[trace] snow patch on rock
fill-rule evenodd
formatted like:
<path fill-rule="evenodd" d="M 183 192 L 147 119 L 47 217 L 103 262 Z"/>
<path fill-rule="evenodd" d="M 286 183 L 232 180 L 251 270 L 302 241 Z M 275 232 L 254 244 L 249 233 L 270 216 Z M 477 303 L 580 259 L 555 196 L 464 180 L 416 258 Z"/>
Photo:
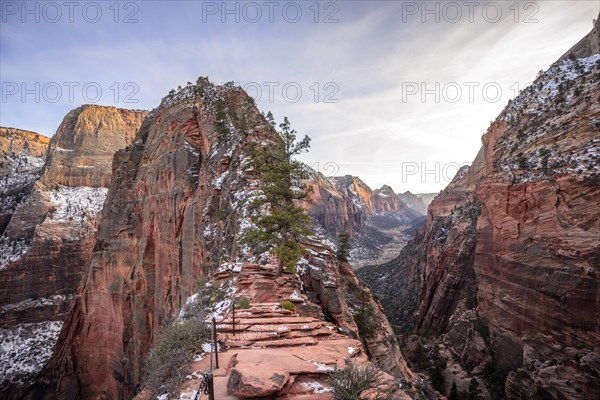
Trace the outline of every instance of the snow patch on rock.
<path fill-rule="evenodd" d="M 81 186 L 82 187 L 63 187 L 49 192 L 50 200 L 58 206 L 49 214 L 48 222 L 63 222 L 81 219 L 92 219 L 101 211 L 109 189 L 101 187 L 97 188 Z"/>
<path fill-rule="evenodd" d="M 22 382 L 32 375 L 40 371 L 51 355 L 63 324 L 63 321 L 46 321 L 48 322 L 22 324 L 6 329 L 0 329 L 0 382 L 6 380 L 13 382 Z"/>
<path fill-rule="evenodd" d="M 15 239 L 8 237 L 2 237 L 0 240 L 0 269 L 4 268 L 10 263 L 16 261 L 25 255 L 29 250 L 31 246 L 31 239 L 27 238 L 21 238 Z"/>

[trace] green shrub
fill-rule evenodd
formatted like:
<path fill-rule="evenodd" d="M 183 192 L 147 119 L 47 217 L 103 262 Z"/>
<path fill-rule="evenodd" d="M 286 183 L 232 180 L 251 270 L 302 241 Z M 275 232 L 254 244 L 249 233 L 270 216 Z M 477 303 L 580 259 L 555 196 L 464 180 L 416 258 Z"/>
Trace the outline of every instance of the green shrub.
<path fill-rule="evenodd" d="M 291 301 L 287 300 L 284 300 L 279 303 L 280 308 L 294 312 L 295 310 L 295 306 Z"/>
<path fill-rule="evenodd" d="M 294 274 L 296 273 L 296 267 L 294 264 L 288 263 L 284 265 L 283 270 L 283 271 L 287 273 Z"/>
<path fill-rule="evenodd" d="M 490 336 L 490 332 L 488 327 L 485 323 L 484 321 L 479 318 L 477 318 L 474 322 L 474 327 L 473 325 L 474 330 L 478 332 L 483 339 L 487 342 L 489 341 Z"/>
<path fill-rule="evenodd" d="M 528 169 L 530 166 L 529 162 L 526 156 L 521 154 L 522 155 L 519 155 L 517 160 L 520 169 Z"/>
<path fill-rule="evenodd" d="M 336 252 L 336 259 L 341 262 L 348 261 L 349 254 L 350 248 L 350 236 L 348 232 L 343 232 L 338 235 L 338 248 Z"/>
<path fill-rule="evenodd" d="M 245 297 L 241 297 L 236 304 L 236 309 L 248 309 L 250 308 L 250 304 L 249 300 Z"/>
<path fill-rule="evenodd" d="M 227 212 L 224 210 L 220 208 L 219 208 L 216 213 L 217 217 L 220 221 L 225 221 L 227 216 Z"/>
<path fill-rule="evenodd" d="M 444 383 L 444 378 L 442 369 L 438 366 L 436 365 L 432 367 L 430 367 L 428 371 L 431 383 L 434 389 L 438 391 L 443 391 Z"/>
<path fill-rule="evenodd" d="M 427 361 L 427 357 L 426 352 L 423 345 L 420 340 L 418 341 L 413 352 L 413 362 L 418 366 L 416 367 L 422 368 L 424 367 Z"/>

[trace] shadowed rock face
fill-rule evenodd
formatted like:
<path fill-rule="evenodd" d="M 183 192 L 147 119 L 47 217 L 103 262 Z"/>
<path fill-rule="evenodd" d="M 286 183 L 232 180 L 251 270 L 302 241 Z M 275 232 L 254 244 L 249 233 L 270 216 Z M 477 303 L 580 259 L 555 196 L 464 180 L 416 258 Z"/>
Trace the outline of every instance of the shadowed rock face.
<path fill-rule="evenodd" d="M 1 194 L 7 195 L 16 191 L 20 199 L 0 239 L 0 322 L 3 338 L 7 335 L 22 341 L 27 339 L 24 335 L 28 332 L 34 336 L 44 331 L 47 325 L 55 332 L 41 346 L 50 351 L 54 345 L 61 323 L 69 309 L 85 268 L 90 259 L 96 236 L 97 225 L 112 174 L 113 153 L 131 142 L 147 112 L 122 110 L 113 107 L 83 106 L 72 111 L 66 116 L 49 144 L 43 137 L 29 135 L 27 144 L 21 146 L 22 159 L 38 161 L 40 173 L 30 175 L 35 182 L 18 190 L 14 186 Z M 19 369 L 2 369 L 2 379 L 19 380 Z M 28 360 L 25 364 L 35 364 L 34 371 L 39 370 L 48 356 L 44 359 Z M 31 349 L 26 353 L 25 358 L 34 353 Z M 8 366 L 11 360 L 1 359 Z M 17 351 L 15 357 L 24 357 Z M 47 153 L 42 147 L 48 147 Z"/>
<path fill-rule="evenodd" d="M 509 373 L 504 392 L 508 399 L 535 398 L 587 399 L 600 397 L 600 353 L 600 221 L 597 214 L 600 201 L 600 165 L 599 161 L 600 113 L 600 62 L 597 25 L 593 32 L 571 51 L 578 59 L 565 58 L 555 64 L 506 108 L 482 138 L 483 145 L 473 165 L 460 171 L 455 179 L 430 205 L 427 224 L 396 260 L 378 271 L 382 288 L 371 287 L 386 296 L 381 302 L 388 305 L 394 292 L 387 282 L 393 278 L 398 282 L 416 282 L 398 290 L 401 297 L 411 292 L 419 295 L 418 303 L 412 305 L 417 315 L 412 322 L 417 330 L 449 335 L 441 337 L 472 373 L 479 374 L 489 363 Z M 475 336 L 457 334 L 458 324 L 478 319 L 479 326 L 490 330 L 484 348 L 473 343 Z M 467 288 L 476 293 L 478 317 L 464 316 Z M 464 353 L 463 348 L 480 349 L 481 358 Z M 492 357 L 483 356 L 487 351 Z"/>

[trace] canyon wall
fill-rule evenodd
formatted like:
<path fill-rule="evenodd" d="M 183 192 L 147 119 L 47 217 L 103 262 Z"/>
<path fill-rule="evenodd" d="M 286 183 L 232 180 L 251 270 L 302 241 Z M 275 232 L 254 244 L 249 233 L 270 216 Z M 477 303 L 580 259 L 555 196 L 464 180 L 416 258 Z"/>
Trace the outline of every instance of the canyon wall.
<path fill-rule="evenodd" d="M 350 257 L 353 268 L 380 263 L 389 260 L 395 255 L 392 251 L 397 251 L 410 237 L 413 227 L 422 223 L 422 215 L 416 208 L 408 206 L 393 190 L 390 186 L 384 185 L 379 189 L 373 190 L 359 178 L 348 175 L 340 177 L 327 177 L 307 167 L 309 174 L 308 185 L 311 189 L 311 202 L 303 204 L 315 223 L 315 228 L 333 242 L 337 242 L 337 236 L 343 232 L 347 232 L 352 236 Z"/>
<path fill-rule="evenodd" d="M 45 162 L 47 147 L 51 139 L 36 133 L 13 128 L 0 127 L 0 235 L 2 235 L 20 201 L 30 193 L 33 185 L 40 177 Z"/>
<path fill-rule="evenodd" d="M 69 309 L 85 268 L 91 258 L 99 217 L 112 175 L 112 160 L 114 152 L 132 142 L 146 112 L 125 110 L 91 105 L 77 108 L 65 116 L 55 136 L 48 142 L 42 137 L 29 135 L 16 160 L 26 160 L 17 164 L 5 180 L 25 184 L 2 188 L 3 197 L 12 196 L 19 199 L 0 239 L 0 335 L 5 346 L 12 351 L 2 353 L 2 380 L 19 381 L 38 371 L 50 355 L 64 318 Z M 10 151 L 14 151 L 15 141 L 11 140 Z"/>
<path fill-rule="evenodd" d="M 438 343 L 447 347 L 470 375 L 489 380 L 496 371 L 507 380 L 497 395 L 511 399 L 587 399 L 600 397 L 600 232 L 600 60 L 597 23 L 592 32 L 508 105 L 482 138 L 482 147 L 473 164 L 460 170 L 454 180 L 430 205 L 426 225 L 396 259 L 365 274 L 373 291 L 380 296 L 392 320 L 439 338 Z M 419 296 L 417 302 L 409 301 L 413 295 Z"/>
<path fill-rule="evenodd" d="M 40 380 L 30 387 L 12 390 L 7 396 L 30 398 L 132 398 L 139 388 L 144 360 L 164 324 L 170 323 L 179 313 L 187 298 L 226 261 L 252 261 L 255 257 L 238 239 L 251 222 L 249 205 L 259 186 L 257 173 L 252 164 L 251 149 L 255 144 L 267 146 L 278 140 L 277 134 L 257 109 L 252 98 L 232 85 L 214 86 L 201 77 L 197 82 L 169 95 L 145 119 L 133 143 L 115 154 L 113 161 L 113 175 L 104 206 L 90 262 L 51 359 Z M 408 373 L 390 328 L 377 303 L 371 298 L 365 301 L 381 321 L 364 340 L 374 362 L 392 373 Z M 347 335 L 361 337 L 343 298 L 347 289 L 345 285 L 325 298 L 315 301 L 340 318 L 340 325 L 347 328 Z M 335 297 L 342 310 L 338 316 L 332 305 Z M 353 287 L 356 294 L 362 290 L 356 281 Z M 344 274 L 356 280 L 350 268 Z"/>
<path fill-rule="evenodd" d="M 325 229 L 327 233 L 334 237 L 343 232 L 347 232 L 352 235 L 364 230 L 371 218 L 378 214 L 387 214 L 407 210 L 407 205 L 398 198 L 389 186 L 384 186 L 380 189 L 373 190 L 359 178 L 348 175 L 340 177 L 324 177 L 322 173 L 310 170 L 310 178 L 308 183 L 311 188 L 312 203 L 307 205 L 307 210 L 310 216 Z"/>

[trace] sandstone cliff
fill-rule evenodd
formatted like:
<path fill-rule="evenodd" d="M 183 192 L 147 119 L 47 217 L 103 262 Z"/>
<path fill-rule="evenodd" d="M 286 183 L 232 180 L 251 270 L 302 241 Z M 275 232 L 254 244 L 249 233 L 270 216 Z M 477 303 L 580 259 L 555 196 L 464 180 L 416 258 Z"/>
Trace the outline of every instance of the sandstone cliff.
<path fill-rule="evenodd" d="M 319 230 L 333 242 L 337 242 L 337 235 L 342 232 L 347 232 L 352 236 L 351 247 L 351 262 L 353 267 L 358 268 L 386 261 L 394 257 L 391 251 L 396 250 L 403 245 L 409 238 L 411 230 L 415 223 L 419 223 L 421 215 L 419 211 L 409 207 L 401 198 L 396 195 L 391 187 L 386 185 L 379 189 L 373 190 L 359 178 L 350 175 L 327 178 L 320 173 L 310 170 L 307 166 L 310 176 L 308 183 L 311 188 L 312 203 L 305 205 L 309 214 L 315 222 Z"/>
<path fill-rule="evenodd" d="M 494 397 L 504 396 L 510 399 L 537 398 L 586 399 L 600 397 L 600 355 L 598 351 L 600 343 L 600 221 L 597 214 L 600 201 L 600 60 L 597 24 L 593 32 L 510 103 L 482 138 L 483 145 L 473 164 L 459 172 L 453 182 L 430 204 L 427 224 L 396 260 L 375 270 L 376 274 L 367 277 L 375 293 L 381 294 L 383 303 L 396 321 L 437 336 L 436 342 L 447 347 L 467 373 L 486 380 Z M 457 378 L 446 373 L 446 388 Z M 505 386 L 498 388 L 498 381 L 508 374 Z M 419 302 L 409 301 L 416 294 Z"/>
<path fill-rule="evenodd" d="M 178 315 L 201 281 L 212 277 L 224 260 L 252 261 L 253 257 L 245 246 L 239 246 L 240 233 L 250 224 L 248 205 L 258 188 L 257 173 L 251 166 L 250 151 L 252 143 L 268 145 L 278 137 L 246 93 L 232 85 L 214 86 L 202 77 L 198 82 L 169 95 L 144 121 L 133 143 L 115 155 L 113 162 L 113 177 L 103 210 L 92 258 L 45 374 L 45 380 L 19 394 L 26 397 L 96 398 L 131 398 L 139 388 L 143 362 L 161 327 Z M 379 323 L 364 341 L 373 361 L 390 372 L 400 374 L 405 368 L 390 327 L 374 299 L 366 298 L 363 303 L 377 316 Z M 316 292 L 315 304 L 325 304 L 319 310 L 332 309 L 331 314 L 339 317 L 340 328 L 359 341 L 361 337 L 342 298 L 346 292 L 344 285 L 321 300 Z M 345 267 L 347 279 L 358 285 L 350 269 Z M 337 305 L 333 304 L 333 293 L 338 296 Z"/>
<path fill-rule="evenodd" d="M 11 152 L 22 146 L 20 158 L 28 162 L 17 165 L 5 179 L 12 183 L 12 176 L 17 175 L 21 184 L 1 188 L 4 199 L 12 195 L 19 200 L 0 239 L 0 332 L 4 347 L 11 350 L 3 353 L 0 380 L 18 381 L 38 371 L 49 357 L 86 265 L 89 261 L 95 241 L 98 219 L 112 174 L 111 164 L 114 152 L 131 142 L 146 112 L 122 110 L 113 107 L 83 106 L 72 111 L 66 116 L 49 144 L 43 137 L 29 135 L 27 145 L 11 139 Z M 35 170 L 27 169 L 22 165 L 37 166 Z"/>
<path fill-rule="evenodd" d="M 424 200 L 419 196 L 414 194 L 409 191 L 405 191 L 407 192 L 397 194 L 398 198 L 402 201 L 406 203 L 410 207 L 416 209 L 424 214 L 426 213 L 428 204 L 425 204 Z"/>
<path fill-rule="evenodd" d="M 39 179 L 45 160 L 47 148 L 50 139 L 37 133 L 11 128 L 0 127 L 0 236 L 4 231 L 11 219 L 16 207 L 22 199 L 30 193 L 34 183 Z"/>

